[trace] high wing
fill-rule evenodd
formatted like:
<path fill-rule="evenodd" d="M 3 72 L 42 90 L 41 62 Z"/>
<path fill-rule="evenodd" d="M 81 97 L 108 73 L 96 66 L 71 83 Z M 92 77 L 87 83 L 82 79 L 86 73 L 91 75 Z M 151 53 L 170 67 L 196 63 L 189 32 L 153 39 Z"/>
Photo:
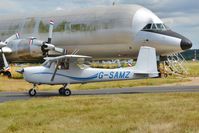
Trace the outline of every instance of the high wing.
<path fill-rule="evenodd" d="M 43 58 L 47 61 L 53 62 L 57 61 L 61 61 L 65 59 L 72 59 L 76 60 L 81 58 L 85 59 L 89 59 L 93 58 L 89 56 L 77 55 L 62 55 L 64 56 L 53 57 L 49 57 Z"/>
<path fill-rule="evenodd" d="M 77 55 L 62 55 L 64 56 L 51 57 L 47 57 L 43 59 L 46 60 L 43 64 L 44 65 L 49 64 L 47 63 L 58 62 L 63 62 L 67 61 L 69 63 L 84 64 L 81 62 L 84 62 L 86 58 L 87 59 L 91 59 L 93 58 L 89 56 Z"/>

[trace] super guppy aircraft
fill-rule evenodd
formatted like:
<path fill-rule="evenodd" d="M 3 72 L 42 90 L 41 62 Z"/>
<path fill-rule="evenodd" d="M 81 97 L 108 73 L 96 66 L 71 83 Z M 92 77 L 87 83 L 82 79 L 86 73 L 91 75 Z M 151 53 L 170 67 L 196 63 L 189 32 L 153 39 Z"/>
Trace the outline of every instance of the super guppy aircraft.
<path fill-rule="evenodd" d="M 28 62 L 42 59 L 45 50 L 42 51 L 40 46 L 34 45 L 35 44 L 29 45 L 30 39 L 33 36 L 39 40 L 46 40 L 48 37 L 48 26 L 49 20 L 54 20 L 54 26 L 52 42 L 51 43 L 57 47 L 66 49 L 68 54 L 72 53 L 75 49 L 79 50 L 78 54 L 91 56 L 94 58 L 101 58 L 136 57 L 141 46 L 149 46 L 155 48 L 159 56 L 163 56 L 172 53 L 180 52 L 191 48 L 192 44 L 190 40 L 168 28 L 156 15 L 149 10 L 139 5 L 117 5 L 115 6 L 105 6 L 95 7 L 70 11 L 61 11 L 50 14 L 39 14 L 27 16 L 17 16 L 16 14 L 12 16 L 4 16 L 0 17 L 0 39 L 5 40 L 17 32 L 20 33 L 21 37 L 7 42 L 7 46 L 2 49 L 9 61 L 22 62 Z"/>

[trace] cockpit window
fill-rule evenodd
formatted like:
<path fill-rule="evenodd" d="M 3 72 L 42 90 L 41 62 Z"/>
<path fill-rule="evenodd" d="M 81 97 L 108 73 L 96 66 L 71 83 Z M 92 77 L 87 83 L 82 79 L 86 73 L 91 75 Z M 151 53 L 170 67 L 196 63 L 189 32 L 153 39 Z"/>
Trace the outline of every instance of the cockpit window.
<path fill-rule="evenodd" d="M 160 31 L 164 31 L 169 29 L 167 26 L 161 23 L 150 23 L 146 25 L 143 29 L 144 30 L 150 30 L 153 31 L 155 30 L 158 31 L 156 30 Z"/>
<path fill-rule="evenodd" d="M 150 30 L 151 29 L 151 25 L 153 24 L 147 24 L 144 28 L 144 30 Z"/>
<path fill-rule="evenodd" d="M 152 25 L 152 30 L 157 30 L 157 28 L 155 24 Z"/>

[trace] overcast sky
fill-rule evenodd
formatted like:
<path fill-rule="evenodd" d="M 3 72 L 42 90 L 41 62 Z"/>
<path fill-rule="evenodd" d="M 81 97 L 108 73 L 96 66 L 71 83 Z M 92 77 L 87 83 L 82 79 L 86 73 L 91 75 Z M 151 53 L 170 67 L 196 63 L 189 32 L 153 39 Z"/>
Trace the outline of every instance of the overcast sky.
<path fill-rule="evenodd" d="M 199 1 L 197 0 L 115 0 L 116 4 L 138 4 L 143 6 L 151 10 L 156 14 L 172 29 L 184 35 L 190 39 L 194 44 L 194 48 L 199 48 Z M 93 6 L 106 5 L 110 5 L 112 4 L 114 0 L 35 0 L 29 1 L 31 0 L 1 0 L 0 3 L 0 15 L 14 14 L 25 13 L 29 12 L 30 13 L 42 11 L 46 12 L 56 10 L 73 10 L 76 8 L 84 8 Z"/>

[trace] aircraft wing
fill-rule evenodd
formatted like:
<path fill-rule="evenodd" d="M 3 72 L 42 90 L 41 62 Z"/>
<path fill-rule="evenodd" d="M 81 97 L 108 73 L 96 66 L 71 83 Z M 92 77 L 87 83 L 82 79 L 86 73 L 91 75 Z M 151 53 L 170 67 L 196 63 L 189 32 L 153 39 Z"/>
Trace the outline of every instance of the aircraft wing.
<path fill-rule="evenodd" d="M 85 59 L 89 59 L 93 58 L 89 56 L 77 55 L 62 55 L 64 56 L 53 57 L 49 57 L 43 58 L 47 61 L 53 62 L 56 61 L 60 61 L 66 59 L 72 59 L 76 60 L 81 58 Z"/>

